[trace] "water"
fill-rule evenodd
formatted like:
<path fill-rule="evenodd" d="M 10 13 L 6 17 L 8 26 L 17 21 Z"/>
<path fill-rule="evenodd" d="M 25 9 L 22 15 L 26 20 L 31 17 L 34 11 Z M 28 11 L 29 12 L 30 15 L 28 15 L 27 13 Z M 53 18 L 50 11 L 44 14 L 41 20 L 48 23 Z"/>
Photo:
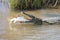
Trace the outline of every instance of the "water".
<path fill-rule="evenodd" d="M 1 34 L 2 35 L 3 35 L 7 33 L 6 28 L 7 24 L 8 25 L 7 21 L 7 17 L 9 16 L 6 15 L 9 15 L 8 11 L 8 7 L 7 6 L 9 5 L 5 5 L 7 4 L 3 2 L 6 2 L 2 0 L 2 3 L 1 0 L 0 1 L 0 40 L 8 40 L 6 38 L 2 38 Z"/>
<path fill-rule="evenodd" d="M 8 7 L 7 3 L 5 6 L 5 3 L 0 3 L 0 40 L 60 40 L 60 25 L 59 24 L 51 25 L 46 24 L 42 25 L 26 24 L 21 24 L 23 25 L 17 24 L 13 24 L 11 25 L 13 29 L 14 30 L 10 30 L 7 22 L 7 18 L 9 17 L 8 9 L 7 5 Z M 50 17 L 50 14 L 53 16 L 52 14 L 56 13 L 57 14 L 59 14 L 60 12 L 60 10 L 58 9 L 49 9 L 45 10 L 41 10 L 31 11 L 27 11 L 25 12 L 33 15 L 39 18 L 46 18 L 47 16 Z M 10 11 L 11 15 L 12 18 L 17 16 L 20 15 L 20 12 L 11 12 Z M 57 15 L 54 15 L 54 17 L 55 16 Z M 26 15 L 25 17 L 27 17 Z M 42 14 L 43 14 L 43 15 L 42 16 Z M 49 16 L 48 16 L 48 15 L 49 15 Z"/>
<path fill-rule="evenodd" d="M 22 25 L 18 24 L 12 24 L 13 29 L 12 32 L 9 33 L 9 36 L 6 37 L 10 37 L 9 40 L 60 40 L 60 31 L 59 33 L 60 29 L 60 25 L 58 24 L 50 25 L 46 24 L 42 25 L 38 26 L 40 25 L 28 24 L 20 24 Z M 58 15 L 60 15 L 59 12 L 60 14 L 59 9 L 45 9 L 47 10 L 42 10 L 30 11 L 26 11 L 26 13 L 31 14 L 39 18 L 42 18 L 51 17 L 52 14 L 52 17 Z M 20 15 L 20 11 L 19 13 L 13 12 L 11 13 L 11 17 L 15 17 L 19 15 Z M 25 17 L 27 17 L 26 15 Z M 49 15 L 49 16 L 48 17 L 48 15 Z M 13 35 L 13 36 L 12 37 L 12 35 Z"/>

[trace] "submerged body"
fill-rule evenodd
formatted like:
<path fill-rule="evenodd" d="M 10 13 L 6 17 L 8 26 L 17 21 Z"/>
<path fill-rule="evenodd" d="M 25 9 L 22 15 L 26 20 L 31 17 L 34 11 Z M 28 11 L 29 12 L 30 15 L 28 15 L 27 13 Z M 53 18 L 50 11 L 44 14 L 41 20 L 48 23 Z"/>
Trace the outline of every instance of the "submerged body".
<path fill-rule="evenodd" d="M 60 23 L 60 17 L 52 17 L 43 19 L 41 20 L 49 23 Z"/>
<path fill-rule="evenodd" d="M 35 17 L 35 16 L 28 14 L 27 14 L 23 12 L 23 14 L 24 14 L 31 18 L 32 19 L 26 19 L 26 18 L 22 16 L 15 18 L 11 19 L 10 22 L 10 23 L 14 22 L 12 23 L 18 23 L 16 22 L 21 23 L 33 23 L 38 25 L 42 25 L 42 22 L 47 22 L 49 24 L 60 23 L 60 17 L 53 17 L 41 19 Z"/>
<path fill-rule="evenodd" d="M 13 23 L 18 23 L 16 22 L 20 23 L 23 23 L 30 20 L 25 19 L 25 18 L 21 16 L 19 17 L 10 19 L 10 24 Z"/>
<path fill-rule="evenodd" d="M 35 16 L 28 14 L 27 14 L 23 12 L 23 14 L 24 14 L 31 18 L 32 19 L 27 18 L 26 20 L 26 18 L 22 16 L 15 18 L 10 19 L 10 24 L 13 23 L 18 23 L 16 22 L 21 23 L 33 23 L 38 25 L 42 25 L 42 20 L 35 17 Z"/>

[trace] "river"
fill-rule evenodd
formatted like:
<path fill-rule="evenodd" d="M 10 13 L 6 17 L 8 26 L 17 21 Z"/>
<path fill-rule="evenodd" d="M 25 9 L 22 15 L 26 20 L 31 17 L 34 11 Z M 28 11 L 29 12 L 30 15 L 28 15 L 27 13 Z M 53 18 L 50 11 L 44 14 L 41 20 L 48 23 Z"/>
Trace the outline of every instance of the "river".
<path fill-rule="evenodd" d="M 0 0 L 0 40 L 6 40 L 4 37 L 3 39 L 1 35 L 3 35 L 7 33 L 7 30 L 6 29 L 8 25 L 7 18 L 9 14 L 8 8 L 8 4 L 5 3 L 8 3 L 3 0 Z"/>
<path fill-rule="evenodd" d="M 60 25 L 59 24 L 49 25 L 48 24 L 43 24 L 43 25 L 34 25 L 34 24 L 22 24 L 21 26 L 20 24 L 13 24 L 11 25 L 13 27 L 13 30 L 11 30 L 9 29 L 10 25 L 8 24 L 8 22 L 7 22 L 7 18 L 12 17 L 12 18 L 17 16 L 20 15 L 20 12 L 12 12 L 11 10 L 10 13 L 9 13 L 7 5 L 5 5 L 5 3 L 3 4 L 3 3 L 0 3 L 0 40 L 60 40 Z M 54 14 L 57 14 L 60 15 L 59 13 L 60 13 L 60 9 L 42 9 L 42 10 L 26 11 L 26 13 L 31 14 L 39 18 L 45 18 L 48 17 L 48 15 L 51 15 L 52 14 L 52 17 Z M 9 16 L 9 14 L 11 15 Z M 57 16 L 55 15 L 55 16 Z M 50 17 L 50 16 L 49 17 Z"/>
<path fill-rule="evenodd" d="M 59 33 L 60 29 L 60 25 L 59 24 L 49 25 L 47 23 L 42 25 L 26 24 L 21 24 L 23 25 L 19 24 L 12 24 L 13 30 L 12 29 L 10 33 L 9 31 L 9 35 L 6 36 L 10 39 L 8 40 L 60 40 L 60 31 Z M 39 18 L 43 18 L 52 17 L 56 17 L 60 15 L 60 10 L 59 12 L 60 9 L 43 9 L 41 10 L 28 11 L 25 11 L 26 13 L 31 14 Z M 10 16 L 13 18 L 14 17 L 18 17 L 16 16 L 21 15 L 20 12 L 11 12 Z M 23 14 L 23 16 L 24 16 L 24 15 Z M 13 36 L 12 37 L 12 35 L 13 35 Z"/>

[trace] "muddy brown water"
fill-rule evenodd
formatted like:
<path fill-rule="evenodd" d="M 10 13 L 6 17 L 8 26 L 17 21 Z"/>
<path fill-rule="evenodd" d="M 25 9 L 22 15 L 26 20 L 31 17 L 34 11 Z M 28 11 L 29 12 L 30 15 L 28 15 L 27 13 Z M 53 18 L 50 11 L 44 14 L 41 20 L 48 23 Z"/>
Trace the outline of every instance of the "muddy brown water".
<path fill-rule="evenodd" d="M 20 12 L 14 12 L 10 11 L 10 13 L 8 12 L 7 8 L 3 5 L 1 5 L 0 8 L 0 40 L 60 40 L 60 24 L 49 25 L 47 24 L 40 25 L 28 24 L 13 24 L 9 25 L 9 23 L 7 21 L 8 18 L 18 17 L 16 16 L 21 15 Z M 40 10 L 30 11 L 25 11 L 26 13 L 31 14 L 39 18 L 46 18 L 46 16 L 43 16 L 46 14 L 52 14 L 50 13 L 55 14 L 59 14 L 60 13 L 60 9 L 44 9 Z M 11 29 L 8 27 L 12 26 L 13 30 L 9 30 Z M 24 17 L 29 18 L 27 16 Z M 8 15 L 10 14 L 10 16 Z M 41 14 L 45 14 L 43 15 Z M 2 11 L 2 9 L 3 9 L 3 10 Z M 22 13 L 22 15 L 23 15 L 23 14 Z"/>
<path fill-rule="evenodd" d="M 11 25 L 13 29 L 14 30 L 10 30 L 9 27 L 9 25 L 6 30 L 7 32 L 3 35 L 1 35 L 1 38 L 5 38 L 7 40 L 60 40 L 60 24 L 49 25 L 47 24 L 40 25 L 28 24 L 13 24 Z M 45 9 L 47 10 L 42 10 L 30 11 L 26 11 L 26 13 L 31 14 L 39 18 L 46 18 L 46 16 L 43 16 L 46 14 L 51 14 L 51 13 L 55 14 L 53 13 L 57 14 L 55 13 L 59 14 L 60 13 L 59 9 Z M 11 12 L 10 15 L 11 18 L 16 17 L 19 15 L 21 15 L 20 12 Z M 42 15 L 43 13 L 44 15 Z M 27 17 L 26 15 L 25 17 Z"/>

